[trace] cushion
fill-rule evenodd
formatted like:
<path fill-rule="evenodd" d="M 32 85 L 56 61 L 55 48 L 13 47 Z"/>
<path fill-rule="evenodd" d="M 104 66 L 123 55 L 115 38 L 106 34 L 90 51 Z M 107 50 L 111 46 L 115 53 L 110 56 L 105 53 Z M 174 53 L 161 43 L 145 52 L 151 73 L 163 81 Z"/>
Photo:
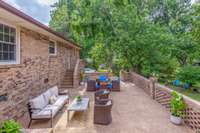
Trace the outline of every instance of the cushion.
<path fill-rule="evenodd" d="M 58 88 L 59 87 L 55 86 L 49 89 L 51 93 L 51 95 L 55 95 L 57 98 L 58 94 Z"/>
<path fill-rule="evenodd" d="M 39 95 L 41 96 L 38 96 L 35 98 L 29 101 L 31 108 L 36 109 L 43 109 L 47 104 L 46 103 L 43 95 Z M 40 111 L 41 110 L 33 110 L 34 113 L 36 113 Z"/>
<path fill-rule="evenodd" d="M 62 96 L 58 96 L 56 102 L 52 105 L 59 106 L 61 108 L 67 101 L 69 98 L 67 95 L 60 95 Z"/>
<path fill-rule="evenodd" d="M 107 105 L 111 105 L 113 103 L 109 100 L 106 104 Z"/>
<path fill-rule="evenodd" d="M 56 102 L 57 98 L 54 94 L 53 97 L 52 95 L 49 99 L 49 104 L 54 104 Z"/>
<path fill-rule="evenodd" d="M 32 114 L 32 118 L 38 119 L 51 118 L 51 110 L 52 112 L 52 117 L 54 117 L 57 113 L 60 108 L 57 106 L 51 105 L 47 105 L 43 110 L 37 113 L 34 113 Z"/>
<path fill-rule="evenodd" d="M 44 93 L 43 94 L 44 98 L 47 105 L 49 102 L 49 100 L 52 95 L 50 91 L 51 90 L 48 90 Z"/>

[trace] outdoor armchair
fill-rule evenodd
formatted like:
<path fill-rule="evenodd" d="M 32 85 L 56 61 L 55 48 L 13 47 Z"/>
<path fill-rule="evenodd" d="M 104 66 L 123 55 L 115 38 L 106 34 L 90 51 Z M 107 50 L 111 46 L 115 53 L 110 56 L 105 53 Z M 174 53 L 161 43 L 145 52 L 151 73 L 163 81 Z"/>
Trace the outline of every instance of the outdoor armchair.
<path fill-rule="evenodd" d="M 94 80 L 88 80 L 87 83 L 87 91 L 95 91 L 96 89 L 96 81 Z"/>
<path fill-rule="evenodd" d="M 112 121 L 112 117 L 111 113 L 113 102 L 111 99 L 102 99 L 104 100 L 99 100 L 95 103 L 94 108 L 94 123 L 97 124 L 107 125 L 111 123 Z"/>
<path fill-rule="evenodd" d="M 115 91 L 120 91 L 120 80 L 112 80 L 112 89 L 110 90 Z"/>
<path fill-rule="evenodd" d="M 98 90 L 100 91 L 96 91 L 94 95 L 95 102 L 98 100 L 104 99 L 108 99 L 109 97 L 110 92 L 106 90 Z"/>

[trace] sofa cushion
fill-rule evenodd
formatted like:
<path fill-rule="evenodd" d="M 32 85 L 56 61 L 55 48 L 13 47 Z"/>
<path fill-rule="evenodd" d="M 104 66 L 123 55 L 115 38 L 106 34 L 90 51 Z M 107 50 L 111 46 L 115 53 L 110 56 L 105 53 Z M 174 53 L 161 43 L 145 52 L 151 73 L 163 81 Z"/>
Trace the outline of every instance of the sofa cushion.
<path fill-rule="evenodd" d="M 113 103 L 109 100 L 106 104 L 108 106 L 112 104 Z"/>
<path fill-rule="evenodd" d="M 57 98 L 58 94 L 58 88 L 59 87 L 55 86 L 49 89 L 51 93 L 51 95 L 55 95 Z"/>
<path fill-rule="evenodd" d="M 32 118 L 39 119 L 50 118 L 55 116 L 59 110 L 60 108 L 57 106 L 51 105 L 47 105 L 44 109 L 37 113 L 33 113 L 32 116 Z M 51 113 L 52 111 L 52 115 Z"/>
<path fill-rule="evenodd" d="M 57 98 L 54 94 L 53 96 L 51 96 L 49 100 L 49 104 L 53 105 L 57 100 Z"/>
<path fill-rule="evenodd" d="M 44 93 L 43 94 L 45 101 L 45 103 L 48 104 L 51 96 L 52 96 L 51 92 L 52 91 L 48 90 Z"/>
<path fill-rule="evenodd" d="M 35 98 L 29 101 L 30 105 L 31 108 L 34 109 L 42 109 L 47 105 L 43 95 L 39 95 L 41 96 L 38 96 Z M 40 111 L 41 110 L 32 110 L 34 114 L 35 113 L 36 113 Z"/>
<path fill-rule="evenodd" d="M 69 98 L 69 96 L 65 95 L 60 95 L 62 96 L 58 96 L 57 99 L 57 101 L 53 104 L 56 106 L 60 106 L 58 107 L 62 108 L 62 106 L 66 103 Z"/>

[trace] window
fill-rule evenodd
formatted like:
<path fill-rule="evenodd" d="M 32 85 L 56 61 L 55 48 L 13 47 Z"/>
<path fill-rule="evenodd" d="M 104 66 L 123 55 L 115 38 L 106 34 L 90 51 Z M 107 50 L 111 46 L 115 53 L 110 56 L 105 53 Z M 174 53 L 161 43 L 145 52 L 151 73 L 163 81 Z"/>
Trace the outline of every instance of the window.
<path fill-rule="evenodd" d="M 11 27 L 7 25 L 0 23 L 0 63 L 4 63 L 7 62 L 5 63 L 15 62 L 16 60 L 16 28 Z"/>
<path fill-rule="evenodd" d="M 52 55 L 56 55 L 56 45 L 54 41 L 50 41 L 49 44 L 49 54 Z"/>

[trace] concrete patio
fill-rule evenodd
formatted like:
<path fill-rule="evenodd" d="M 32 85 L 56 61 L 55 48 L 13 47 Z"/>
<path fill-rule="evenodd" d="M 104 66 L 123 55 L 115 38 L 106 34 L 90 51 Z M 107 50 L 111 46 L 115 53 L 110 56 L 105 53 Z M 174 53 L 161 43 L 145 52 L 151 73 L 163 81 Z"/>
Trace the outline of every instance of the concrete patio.
<path fill-rule="evenodd" d="M 85 92 L 85 88 L 83 86 L 76 90 L 70 90 L 71 99 L 78 94 L 83 94 L 91 99 L 90 106 L 89 110 L 85 114 L 81 113 L 75 113 L 70 116 L 71 119 L 69 123 L 67 121 L 67 113 L 66 108 L 67 106 L 63 108 L 62 112 L 55 118 L 54 123 L 54 127 L 53 129 L 54 133 L 83 133 L 81 132 L 88 133 L 193 133 L 194 131 L 183 125 L 179 126 L 173 125 L 169 120 L 169 112 L 157 102 L 152 100 L 143 90 L 137 87 L 131 83 L 125 83 L 121 82 L 121 92 L 111 92 L 110 98 L 113 98 L 114 104 L 112 110 L 112 116 L 113 120 L 111 124 L 107 126 L 97 125 L 93 125 L 93 108 L 94 102 L 93 98 L 94 96 L 94 92 Z M 49 127 L 49 122 L 37 121 L 32 124 L 31 128 L 45 128 Z"/>

